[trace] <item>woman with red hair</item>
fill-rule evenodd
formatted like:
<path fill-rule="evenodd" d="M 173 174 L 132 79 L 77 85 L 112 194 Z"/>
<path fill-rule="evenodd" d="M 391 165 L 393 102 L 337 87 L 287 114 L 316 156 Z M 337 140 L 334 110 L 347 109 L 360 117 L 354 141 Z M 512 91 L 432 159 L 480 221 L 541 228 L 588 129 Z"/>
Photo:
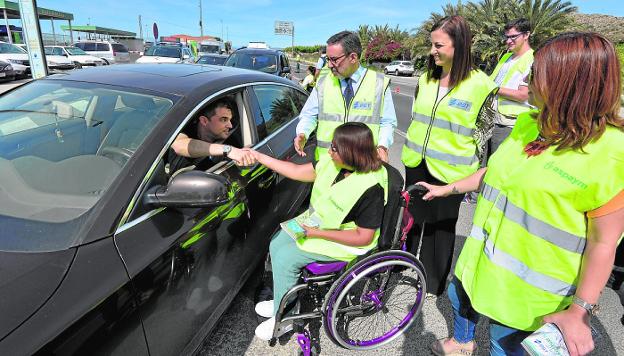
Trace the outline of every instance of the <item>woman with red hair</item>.
<path fill-rule="evenodd" d="M 471 354 L 475 351 L 474 328 L 480 315 L 490 318 L 490 354 L 523 355 L 521 341 L 544 323 L 553 323 L 561 330 L 571 356 L 587 354 L 594 348 L 588 321 L 596 310 L 599 296 L 609 277 L 618 241 L 624 231 L 624 122 L 619 116 L 621 87 L 619 62 L 613 45 L 601 35 L 590 33 L 566 33 L 549 40 L 536 52 L 529 89 L 532 103 L 540 110 L 520 115 L 511 134 L 492 157 L 487 166 L 468 177 L 443 186 L 424 185 L 430 191 L 422 198 L 426 200 L 481 189 L 470 234 L 460 254 L 448 292 L 454 311 L 454 335 L 431 345 L 436 355 Z"/>

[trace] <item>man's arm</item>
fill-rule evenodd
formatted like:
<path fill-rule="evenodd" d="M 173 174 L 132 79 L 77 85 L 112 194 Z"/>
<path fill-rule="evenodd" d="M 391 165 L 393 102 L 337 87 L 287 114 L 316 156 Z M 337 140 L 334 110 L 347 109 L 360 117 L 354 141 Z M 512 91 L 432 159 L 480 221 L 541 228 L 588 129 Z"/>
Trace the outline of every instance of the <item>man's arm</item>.
<path fill-rule="evenodd" d="M 171 147 L 177 155 L 189 158 L 194 158 L 212 156 L 222 156 L 224 152 L 224 147 L 225 145 L 217 143 L 211 143 L 201 140 L 188 137 L 185 133 L 180 133 L 174 141 Z M 237 165 L 247 166 L 256 163 L 249 151 L 233 147 L 227 157 L 235 161 Z"/>
<path fill-rule="evenodd" d="M 521 84 L 517 90 L 512 89 L 503 87 L 500 87 L 499 92 L 498 90 L 498 95 L 504 98 L 519 102 L 524 102 L 528 100 L 528 85 Z"/>
<path fill-rule="evenodd" d="M 380 126 L 378 146 L 381 148 L 378 151 L 382 159 L 387 162 L 388 160 L 387 151 L 393 143 L 394 139 L 394 131 L 397 126 L 397 119 L 390 86 L 389 84 L 385 91 L 384 96 L 382 115 L 380 119 Z"/>
<path fill-rule="evenodd" d="M 299 155 L 305 156 L 303 149 L 307 140 L 312 132 L 316 129 L 318 118 L 318 101 L 317 90 L 315 86 L 310 94 L 299 115 L 299 122 L 296 128 L 296 136 L 294 139 L 294 146 Z"/>

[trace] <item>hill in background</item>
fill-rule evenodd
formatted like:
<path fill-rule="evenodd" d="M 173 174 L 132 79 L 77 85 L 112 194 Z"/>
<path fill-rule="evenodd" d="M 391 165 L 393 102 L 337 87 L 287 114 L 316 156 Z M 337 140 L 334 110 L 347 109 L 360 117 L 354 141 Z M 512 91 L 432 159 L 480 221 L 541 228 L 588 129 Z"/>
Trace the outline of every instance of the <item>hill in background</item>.
<path fill-rule="evenodd" d="M 603 35 L 616 44 L 624 43 L 624 17 L 619 17 L 610 15 L 598 14 L 589 14 L 575 13 L 571 15 L 575 21 L 579 26 L 578 30 L 585 30 L 597 32 Z"/>

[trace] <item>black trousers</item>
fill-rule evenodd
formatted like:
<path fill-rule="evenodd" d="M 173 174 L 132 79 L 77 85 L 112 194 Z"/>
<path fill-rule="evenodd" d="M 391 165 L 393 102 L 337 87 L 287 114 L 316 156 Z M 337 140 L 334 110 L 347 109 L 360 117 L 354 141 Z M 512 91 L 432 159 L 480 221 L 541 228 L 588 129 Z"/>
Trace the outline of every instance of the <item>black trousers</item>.
<path fill-rule="evenodd" d="M 439 296 L 444 293 L 453 258 L 455 241 L 455 230 L 459 209 L 463 195 L 452 195 L 445 198 L 440 198 L 427 202 L 417 197 L 411 200 L 409 210 L 415 220 L 415 225 L 410 232 L 407 243 L 408 250 L 415 255 L 420 243 L 420 260 L 423 264 L 427 275 L 427 291 Z M 440 185 L 446 184 L 433 177 L 428 171 L 424 162 L 414 168 L 406 167 L 406 185 L 411 185 L 421 180 L 431 184 Z M 419 241 L 423 222 L 425 227 L 422 241 Z"/>

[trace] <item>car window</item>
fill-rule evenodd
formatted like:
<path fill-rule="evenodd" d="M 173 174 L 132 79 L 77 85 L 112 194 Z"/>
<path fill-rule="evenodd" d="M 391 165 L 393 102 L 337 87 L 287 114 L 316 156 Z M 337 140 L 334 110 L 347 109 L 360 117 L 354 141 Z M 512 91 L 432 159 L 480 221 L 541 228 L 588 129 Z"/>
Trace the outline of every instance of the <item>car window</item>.
<path fill-rule="evenodd" d="M 75 244 L 76 234 L 85 218 L 100 199 L 162 117 L 169 111 L 173 104 L 172 99 L 129 91 L 125 89 L 96 84 L 56 80 L 38 80 L 22 86 L 0 97 L 0 227 L 19 219 L 30 227 L 47 233 L 45 242 L 35 241 L 28 231 L 13 231 L 10 236 L 4 236 L 0 231 L 0 251 L 6 248 L 30 251 L 53 248 L 66 248 Z M 1 192 L 12 192 L 9 196 Z"/>
<path fill-rule="evenodd" d="M 260 85 L 252 87 L 257 98 L 260 112 L 267 134 L 274 132 L 280 128 L 284 124 L 295 118 L 298 115 L 306 100 L 306 96 L 292 88 L 286 86 L 272 85 Z"/>
<path fill-rule="evenodd" d="M 26 53 L 23 49 L 19 48 L 19 47 L 12 44 L 6 43 L 0 43 L 0 53 L 13 53 L 22 54 Z"/>
<path fill-rule="evenodd" d="M 58 47 L 54 47 L 53 50 L 53 54 L 56 55 L 62 55 L 60 56 L 64 55 L 64 53 L 62 49 Z"/>
<path fill-rule="evenodd" d="M 75 46 L 85 51 L 96 51 L 96 43 L 90 42 L 84 42 L 82 43 L 77 43 Z"/>
<path fill-rule="evenodd" d="M 197 62 L 197 63 L 201 64 L 205 64 L 222 65 L 228 57 L 207 56 L 201 56 Z"/>
<path fill-rule="evenodd" d="M 230 56 L 224 65 L 229 66 L 257 70 L 269 73 L 275 73 L 277 68 L 277 56 L 272 54 L 267 54 L 249 53 L 241 52 L 239 53 L 235 53 Z"/>
<path fill-rule="evenodd" d="M 280 56 L 281 58 L 281 64 L 282 68 L 287 67 L 289 66 L 288 61 L 286 57 L 287 56 L 282 55 Z"/>
<path fill-rule="evenodd" d="M 96 43 L 96 50 L 99 51 L 110 51 L 110 45 L 107 43 Z"/>
<path fill-rule="evenodd" d="M 181 49 L 179 47 L 167 46 L 152 46 L 145 51 L 144 56 L 158 56 L 163 57 L 180 58 Z"/>
<path fill-rule="evenodd" d="M 112 47 L 115 52 L 120 52 L 124 53 L 128 52 L 128 50 L 125 46 L 121 44 L 115 43 L 116 44 L 112 44 Z"/>

